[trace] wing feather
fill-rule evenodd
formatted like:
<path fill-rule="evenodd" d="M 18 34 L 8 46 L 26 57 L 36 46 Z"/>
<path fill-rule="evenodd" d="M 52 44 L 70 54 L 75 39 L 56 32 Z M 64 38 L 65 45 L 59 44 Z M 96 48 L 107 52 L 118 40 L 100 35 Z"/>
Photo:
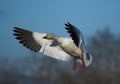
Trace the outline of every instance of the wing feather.
<path fill-rule="evenodd" d="M 72 38 L 72 39 L 76 45 L 77 47 L 81 48 L 84 53 L 85 49 L 84 50 L 85 46 L 83 36 L 81 31 L 74 26 L 68 22 L 69 23 L 65 24 L 66 27 L 65 28 Z"/>
<path fill-rule="evenodd" d="M 71 56 L 65 52 L 58 46 L 52 46 L 50 45 L 54 43 L 54 41 L 52 40 L 43 39 L 43 37 L 47 34 L 43 33 L 33 32 L 31 31 L 16 27 L 15 26 L 13 32 L 14 30 L 14 36 L 16 36 L 16 39 L 19 40 L 19 44 L 20 43 L 27 48 L 33 51 L 37 52 L 42 53 L 47 56 L 60 60 L 65 61 L 69 61 L 71 60 Z"/>

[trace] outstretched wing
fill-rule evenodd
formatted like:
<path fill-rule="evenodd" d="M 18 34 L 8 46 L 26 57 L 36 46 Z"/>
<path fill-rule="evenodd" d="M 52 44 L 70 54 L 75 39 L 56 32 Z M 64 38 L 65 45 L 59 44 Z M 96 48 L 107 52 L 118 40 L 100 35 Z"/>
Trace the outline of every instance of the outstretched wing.
<path fill-rule="evenodd" d="M 53 45 L 53 40 L 51 40 L 43 39 L 43 37 L 47 34 L 43 33 L 33 32 L 31 31 L 16 27 L 14 27 L 14 34 L 19 41 L 19 43 L 20 43 L 24 46 L 33 51 L 42 53 L 47 56 L 52 57 L 56 59 L 64 61 L 68 61 L 71 60 L 71 56 L 63 51 L 59 46 L 51 46 L 52 43 Z"/>
<path fill-rule="evenodd" d="M 72 39 L 76 45 L 77 47 L 81 48 L 84 53 L 85 48 L 84 50 L 85 46 L 83 36 L 81 31 L 74 26 L 68 22 L 69 23 L 65 24 L 66 27 L 65 28 L 72 38 Z"/>

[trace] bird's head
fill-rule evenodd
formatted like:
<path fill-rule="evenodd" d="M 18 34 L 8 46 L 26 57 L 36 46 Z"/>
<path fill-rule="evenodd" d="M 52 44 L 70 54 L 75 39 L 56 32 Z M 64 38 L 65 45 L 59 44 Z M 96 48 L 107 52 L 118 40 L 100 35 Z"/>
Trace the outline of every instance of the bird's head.
<path fill-rule="evenodd" d="M 86 67 L 90 65 L 92 62 L 92 55 L 88 53 L 85 53 L 87 54 L 83 57 L 85 64 Z"/>
<path fill-rule="evenodd" d="M 54 37 L 54 35 L 50 33 L 46 34 L 43 38 L 44 39 L 52 40 Z"/>
<path fill-rule="evenodd" d="M 80 59 L 77 60 L 77 62 L 79 62 L 82 66 L 83 70 L 86 66 L 87 68 L 92 62 L 92 55 L 88 53 L 84 53 L 86 54 L 83 54 L 83 61 Z M 84 65 L 83 63 L 84 60 Z"/>

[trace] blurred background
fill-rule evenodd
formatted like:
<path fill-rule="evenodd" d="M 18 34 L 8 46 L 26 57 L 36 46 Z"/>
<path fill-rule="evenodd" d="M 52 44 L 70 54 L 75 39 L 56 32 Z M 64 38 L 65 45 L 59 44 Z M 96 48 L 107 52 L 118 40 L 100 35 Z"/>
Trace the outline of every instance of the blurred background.
<path fill-rule="evenodd" d="M 0 39 L 1 37 L 0 44 L 0 84 L 120 84 L 120 0 L 59 0 L 61 1 L 53 0 L 0 0 Z M 68 21 L 77 27 L 82 31 L 85 41 L 87 50 L 93 55 L 93 63 L 88 67 L 86 71 L 82 71 L 80 67 L 77 71 L 72 71 L 72 63 L 61 63 L 54 59 L 44 56 L 41 54 L 33 52 L 20 45 L 13 35 L 13 27 L 15 26 L 27 29 L 33 31 L 48 33 L 48 32 L 58 34 L 56 35 L 69 37 L 69 36 L 65 29 L 64 24 Z"/>

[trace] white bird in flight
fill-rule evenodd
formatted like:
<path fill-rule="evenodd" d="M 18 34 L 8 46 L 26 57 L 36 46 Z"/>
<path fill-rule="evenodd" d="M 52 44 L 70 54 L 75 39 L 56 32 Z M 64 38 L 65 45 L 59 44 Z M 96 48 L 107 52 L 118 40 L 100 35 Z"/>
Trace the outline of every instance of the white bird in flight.
<path fill-rule="evenodd" d="M 57 35 L 50 33 L 42 33 L 34 32 L 20 28 L 16 27 L 14 27 L 14 34 L 19 41 L 19 43 L 20 43 L 24 46 L 33 51 L 37 52 L 42 53 L 47 56 L 52 57 L 59 60 L 65 61 L 69 61 L 73 60 L 73 68 L 74 70 L 77 69 L 77 65 L 76 62 L 80 62 L 78 63 L 82 64 L 82 69 L 84 69 L 91 64 L 92 60 L 92 56 L 88 53 L 86 53 L 84 41 L 81 31 L 79 30 L 74 26 L 68 22 L 69 23 L 65 24 L 66 27 L 65 28 L 70 35 L 72 37 L 70 38 L 57 36 Z"/>

